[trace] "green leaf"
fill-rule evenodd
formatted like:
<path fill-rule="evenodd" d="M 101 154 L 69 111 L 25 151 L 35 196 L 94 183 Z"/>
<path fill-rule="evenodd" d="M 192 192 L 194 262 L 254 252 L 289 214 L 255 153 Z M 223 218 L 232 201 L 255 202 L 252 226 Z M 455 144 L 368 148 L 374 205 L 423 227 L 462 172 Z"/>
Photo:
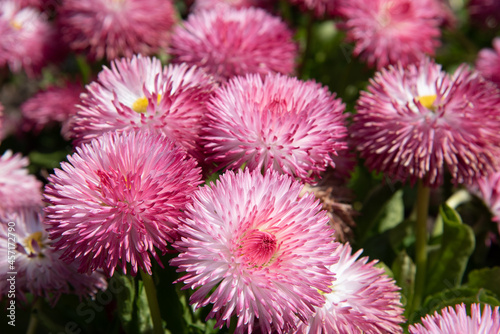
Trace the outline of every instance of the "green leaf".
<path fill-rule="evenodd" d="M 396 226 L 404 220 L 404 210 L 403 195 L 403 191 L 400 189 L 385 203 L 378 215 L 376 220 L 378 225 L 378 232 L 381 233 L 392 228 Z"/>
<path fill-rule="evenodd" d="M 448 289 L 432 295 L 426 298 L 421 309 L 414 314 L 414 319 L 419 319 L 427 314 L 430 314 L 440 310 L 448 306 L 454 306 L 458 304 L 464 303 L 469 306 L 474 303 L 483 303 L 495 306 L 500 306 L 500 300 L 490 291 L 486 289 L 465 287 L 457 287 L 459 288 Z"/>
<path fill-rule="evenodd" d="M 133 277 L 116 273 L 112 279 L 115 280 L 114 285 L 118 287 L 116 289 L 117 306 L 118 316 L 126 333 L 148 333 L 152 332 L 153 327 L 146 294 L 144 287 L 142 285 L 142 281 L 136 281 L 134 277 Z"/>
<path fill-rule="evenodd" d="M 462 281 L 463 275 L 468 261 L 475 247 L 475 237 L 471 228 L 467 225 L 463 224 L 459 215 L 456 211 L 445 204 L 440 207 L 440 214 L 443 220 L 444 225 L 443 230 L 443 236 L 441 240 L 441 247 L 429 258 L 427 270 L 427 278 L 425 295 L 432 295 L 444 289 L 450 289 L 459 286 Z"/>
<path fill-rule="evenodd" d="M 407 305 L 410 301 L 407 299 L 411 296 L 413 296 L 415 275 L 416 271 L 416 267 L 411 258 L 406 252 L 403 248 L 398 254 L 395 260 L 392 265 L 392 271 L 397 285 L 401 287 L 402 303 L 403 305 Z"/>
<path fill-rule="evenodd" d="M 487 289 L 494 293 L 498 297 L 500 297 L 500 267 L 495 267 L 491 268 L 485 268 L 477 270 L 471 271 L 468 276 L 468 281 L 466 286 L 472 288 L 482 288 Z"/>

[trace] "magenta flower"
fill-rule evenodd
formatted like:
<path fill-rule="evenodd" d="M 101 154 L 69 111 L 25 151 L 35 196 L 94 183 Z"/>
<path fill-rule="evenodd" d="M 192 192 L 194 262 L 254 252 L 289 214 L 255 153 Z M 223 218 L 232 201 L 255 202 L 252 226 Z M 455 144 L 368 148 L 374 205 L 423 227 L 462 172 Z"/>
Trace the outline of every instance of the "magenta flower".
<path fill-rule="evenodd" d="M 12 72 L 19 72 L 22 68 L 28 76 L 32 77 L 38 74 L 41 70 L 51 59 L 53 48 L 55 44 L 55 30 L 50 24 L 46 16 L 35 9 L 30 7 L 21 8 L 17 1 L 10 0 L 0 1 L 0 44 L 0 67 L 8 66 Z"/>
<path fill-rule="evenodd" d="M 90 59 L 104 59 L 111 60 L 122 56 L 131 57 L 135 54 L 151 55 L 168 45 L 171 29 L 176 21 L 176 11 L 171 0 L 88 0 L 84 1 L 76 0 L 65 0 L 59 10 L 59 21 L 63 34 L 63 38 L 74 51 L 84 51 Z"/>
<path fill-rule="evenodd" d="M 24 125 L 26 132 L 31 130 L 40 131 L 46 126 L 54 123 L 58 123 L 62 124 L 62 130 L 63 134 L 69 131 L 68 125 L 70 118 L 76 114 L 77 110 L 76 106 L 80 101 L 80 95 L 83 90 L 80 84 L 70 83 L 63 87 L 52 86 L 42 91 L 37 92 L 34 96 L 30 98 L 21 105 L 21 112 L 26 123 Z"/>
<path fill-rule="evenodd" d="M 341 0 L 288 0 L 293 4 L 299 5 L 303 10 L 307 10 L 312 12 L 318 17 L 328 16 L 332 16 L 337 15 L 339 5 Z"/>
<path fill-rule="evenodd" d="M 111 277 L 118 264 L 125 274 L 130 263 L 129 271 L 135 274 L 139 268 L 151 274 L 151 266 L 150 255 L 159 262 L 155 249 L 166 252 L 167 243 L 175 239 L 178 220 L 191 194 L 201 181 L 200 171 L 193 159 L 186 157 L 186 153 L 162 135 L 145 132 L 131 132 L 122 133 L 108 133 L 86 145 L 76 148 L 76 153 L 68 157 L 69 163 L 61 162 L 62 170 L 58 169 L 47 179 L 51 182 L 46 186 L 44 195 L 47 201 L 53 205 L 46 208 L 50 237 L 55 240 L 54 246 L 63 252 L 63 259 L 70 261 L 76 260 L 81 261 L 79 272 L 89 272 L 102 268 Z"/>
<path fill-rule="evenodd" d="M 256 8 L 231 9 L 222 7 L 209 11 L 201 11 L 191 14 L 184 23 L 174 30 L 169 51 L 173 58 L 173 62 L 184 62 L 202 67 L 222 81 L 236 75 L 244 75 L 248 73 L 257 73 L 263 75 L 270 73 L 276 73 L 290 74 L 294 71 L 295 61 L 298 50 L 291 31 L 280 18 L 272 16 L 262 9 Z"/>
<path fill-rule="evenodd" d="M 403 333 L 401 325 L 404 321 L 402 314 L 404 310 L 400 302 L 400 295 L 394 281 L 384 274 L 384 269 L 374 267 L 376 261 L 369 262 L 367 257 L 358 259 L 362 251 L 351 254 L 351 246 L 347 244 L 342 244 L 335 250 L 334 255 L 339 257 L 339 261 L 330 267 L 336 278 L 331 287 L 333 291 L 326 295 L 326 303 L 317 309 L 315 315 L 309 319 L 309 325 L 299 324 L 297 333 L 321 334 L 338 333 L 360 334 L 367 333 Z"/>
<path fill-rule="evenodd" d="M 467 3 L 467 8 L 471 21 L 476 24 L 482 27 L 489 29 L 495 29 L 499 27 L 500 21 L 500 2 L 496 0 L 468 0 Z"/>
<path fill-rule="evenodd" d="M 328 89 L 312 81 L 301 81 L 297 79 L 277 74 L 271 74 L 262 79 L 258 74 L 232 78 L 227 84 L 216 91 L 208 106 L 207 125 L 203 139 L 208 162 L 218 164 L 220 168 L 238 168 L 245 165 L 251 169 L 263 170 L 271 168 L 283 173 L 295 176 L 306 181 L 311 181 L 329 165 L 333 165 L 332 155 L 336 155 L 336 151 L 345 148 L 346 129 L 343 123 L 344 118 L 342 114 L 344 106 Z"/>
<path fill-rule="evenodd" d="M 442 183 L 445 170 L 449 172 L 454 183 L 473 183 L 474 179 L 492 172 L 497 164 L 497 158 L 500 154 L 500 91 L 492 84 L 462 64 L 451 76 L 441 70 L 441 66 L 426 58 L 418 64 L 410 65 L 405 69 L 401 66 L 390 67 L 377 73 L 368 87 L 368 92 L 362 92 L 357 104 L 357 110 L 351 130 L 353 140 L 369 168 L 386 173 L 395 179 L 403 181 L 409 179 L 412 184 L 418 179 L 422 179 L 427 186 L 436 187 Z"/>
<path fill-rule="evenodd" d="M 404 66 L 417 61 L 425 55 L 433 55 L 440 43 L 439 39 L 441 35 L 439 26 L 448 14 L 438 0 L 424 0 L 420 1 L 402 0 L 374 0 L 370 1 L 360 0 L 352 0 L 348 1 L 342 1 L 339 11 L 345 20 L 341 27 L 347 31 L 347 40 L 356 43 L 352 54 L 359 56 L 371 66 L 380 69 L 385 66 L 399 62 Z"/>
<path fill-rule="evenodd" d="M 466 306 L 462 303 L 454 308 L 450 306 L 441 310 L 439 315 L 437 311 L 432 315 L 428 315 L 422 319 L 422 324 L 414 324 L 409 326 L 409 332 L 412 334 L 446 334 L 450 333 L 459 334 L 487 334 L 500 333 L 500 314 L 498 305 L 494 309 L 489 305 L 484 305 L 483 310 L 481 304 L 471 304 L 470 315 L 467 314 Z"/>
<path fill-rule="evenodd" d="M 193 11 L 205 10 L 209 10 L 214 9 L 218 7 L 225 7 L 239 9 L 241 8 L 258 7 L 270 9 L 275 4 L 276 0 L 194 0 L 192 7 Z"/>
<path fill-rule="evenodd" d="M 106 290 L 107 284 L 104 275 L 96 271 L 90 275 L 77 273 L 77 266 L 73 264 L 68 265 L 59 259 L 61 252 L 56 250 L 51 246 L 52 242 L 48 238 L 48 234 L 44 225 L 40 206 L 38 209 L 30 208 L 25 208 L 2 214 L 0 218 L 0 250 L 5 256 L 0 259 L 0 296 L 6 296 L 9 290 L 10 282 L 8 278 L 15 276 L 16 298 L 26 301 L 25 293 L 29 293 L 49 299 L 54 305 L 62 294 L 76 294 L 81 298 L 95 295 L 99 290 Z M 14 242 L 15 248 L 10 248 Z M 13 272 L 18 274 L 9 274 Z"/>
<path fill-rule="evenodd" d="M 157 58 L 135 56 L 131 59 L 123 59 L 112 62 L 111 69 L 105 67 L 98 75 L 98 80 L 88 85 L 85 93 L 81 95 L 81 105 L 76 115 L 72 120 L 73 134 L 77 144 L 85 143 L 109 131 L 124 131 L 128 129 L 149 129 L 161 132 L 171 139 L 177 141 L 193 154 L 198 150 L 197 144 L 201 123 L 201 119 L 206 110 L 205 103 L 210 97 L 215 87 L 213 80 L 200 69 L 195 67 L 189 67 L 185 64 L 170 65 L 165 69 Z"/>
<path fill-rule="evenodd" d="M 493 49 L 486 48 L 481 50 L 478 54 L 475 64 L 477 71 L 487 79 L 495 83 L 500 88 L 500 37 L 498 37 L 493 40 Z"/>
<path fill-rule="evenodd" d="M 334 275 L 326 268 L 338 260 L 332 253 L 336 246 L 332 235 L 334 231 L 327 227 L 328 218 L 312 193 L 299 198 L 302 185 L 288 176 L 269 171 L 263 176 L 259 170 L 251 173 L 247 170 L 236 173 L 229 171 L 222 175 L 217 183 L 200 188 L 193 194 L 193 203 L 187 206 L 187 217 L 179 228 L 181 238 L 173 245 L 181 252 L 170 264 L 178 267 L 179 272 L 188 272 L 180 280 L 189 288 L 196 290 L 189 300 L 196 308 L 213 304 L 208 318 L 216 317 L 216 327 L 229 326 L 232 315 L 238 318 L 235 333 L 251 332 L 260 329 L 264 333 L 278 332 L 283 333 L 294 328 L 298 319 L 305 321 L 313 314 L 314 308 L 323 305 L 325 300 L 322 292 L 331 292 L 330 287 Z"/>
<path fill-rule="evenodd" d="M 42 184 L 35 176 L 28 173 L 27 167 L 29 163 L 28 159 L 20 155 L 19 153 L 14 155 L 12 151 L 8 150 L 0 157 L 0 199 L 0 214 L 8 211 L 15 210 L 20 207 L 43 206 L 41 191 Z"/>

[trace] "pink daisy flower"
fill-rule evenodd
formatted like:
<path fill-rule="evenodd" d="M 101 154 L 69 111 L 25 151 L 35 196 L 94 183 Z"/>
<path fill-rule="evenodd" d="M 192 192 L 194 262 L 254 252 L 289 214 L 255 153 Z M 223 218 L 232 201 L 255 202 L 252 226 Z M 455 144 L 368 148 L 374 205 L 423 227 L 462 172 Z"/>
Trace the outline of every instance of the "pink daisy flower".
<path fill-rule="evenodd" d="M 36 94 L 21 105 L 21 112 L 25 121 L 25 131 L 40 131 L 46 126 L 53 123 L 61 123 L 63 128 L 62 132 L 65 133 L 69 131 L 68 127 L 68 123 L 71 117 L 75 115 L 77 111 L 76 105 L 80 102 L 80 95 L 83 90 L 80 84 L 70 83 L 63 87 L 52 86 L 42 91 L 37 92 Z"/>
<path fill-rule="evenodd" d="M 421 178 L 427 186 L 436 187 L 442 183 L 445 170 L 449 172 L 454 183 L 473 183 L 474 179 L 492 172 L 497 164 L 497 158 L 500 154 L 500 91 L 492 84 L 462 64 L 451 76 L 441 70 L 441 66 L 426 58 L 417 64 L 409 65 L 406 69 L 401 66 L 390 67 L 377 73 L 368 87 L 368 92 L 362 92 L 357 104 L 357 113 L 350 131 L 358 150 L 369 168 L 386 173 L 397 180 L 405 181 L 409 178 L 412 184 Z"/>
<path fill-rule="evenodd" d="M 95 295 L 98 291 L 106 289 L 107 285 L 105 278 L 101 273 L 95 272 L 90 275 L 78 274 L 76 265 L 69 265 L 60 260 L 61 252 L 52 248 L 41 212 L 32 208 L 26 208 L 2 214 L 0 218 L 0 251 L 8 256 L 4 256 L 0 261 L 0 296 L 8 294 L 10 282 L 6 279 L 15 276 L 16 298 L 26 301 L 25 293 L 29 293 L 49 299 L 54 305 L 62 294 L 76 294 L 81 298 Z M 14 239 L 15 249 L 10 248 Z"/>
<path fill-rule="evenodd" d="M 257 73 L 263 75 L 270 73 L 276 73 L 291 74 L 294 70 L 298 50 L 291 31 L 280 18 L 272 16 L 262 9 L 256 8 L 233 9 L 227 8 L 219 8 L 209 11 L 201 11 L 191 14 L 184 23 L 174 30 L 169 51 L 173 58 L 173 62 L 184 62 L 202 67 L 222 81 L 237 75 L 244 75 L 248 73 Z"/>
<path fill-rule="evenodd" d="M 356 43 L 352 54 L 359 56 L 371 66 L 375 66 L 379 69 L 388 65 L 401 62 L 403 66 L 417 61 L 426 54 L 432 55 L 440 43 L 439 39 L 441 35 L 439 26 L 448 14 L 444 12 L 443 7 L 438 0 L 424 0 L 420 1 L 402 0 L 374 0 L 370 1 L 360 0 L 351 0 L 349 1 L 342 1 L 339 11 L 346 21 L 340 26 L 347 31 L 347 40 Z"/>
<path fill-rule="evenodd" d="M 332 155 L 336 155 L 336 151 L 345 148 L 346 129 L 343 123 L 344 104 L 325 88 L 312 81 L 304 81 L 278 74 L 271 74 L 262 79 L 258 74 L 232 78 L 227 84 L 217 90 L 208 105 L 207 126 L 202 137 L 207 157 L 207 162 L 219 164 L 219 168 L 238 168 L 245 165 L 251 169 L 263 170 L 271 168 L 283 173 L 292 175 L 308 182 L 312 180 L 329 165 L 333 165 Z"/>
<path fill-rule="evenodd" d="M 495 172 L 490 174 L 477 180 L 476 183 L 472 184 L 469 188 L 471 192 L 475 194 L 484 201 L 485 205 L 489 208 L 491 213 L 493 216 L 493 221 L 498 222 L 498 229 L 500 233 L 500 171 Z"/>
<path fill-rule="evenodd" d="M 68 261 L 81 260 L 79 272 L 90 272 L 102 267 L 110 277 L 118 264 L 125 274 L 130 263 L 129 271 L 136 275 L 138 267 L 151 275 L 151 266 L 150 255 L 159 261 L 155 248 L 165 253 L 167 244 L 175 238 L 178 221 L 190 195 L 201 181 L 200 171 L 194 160 L 186 157 L 186 153 L 160 134 L 130 131 L 122 134 L 108 133 L 86 145 L 76 148 L 76 153 L 68 157 L 69 163 L 61 162 L 62 170 L 58 169 L 47 179 L 51 182 L 46 186 L 44 195 L 47 201 L 53 205 L 46 208 L 50 237 L 55 240 L 54 246 L 63 252 L 63 259 Z"/>
<path fill-rule="evenodd" d="M 467 0 L 467 6 L 468 12 L 472 22 L 482 27 L 490 29 L 494 29 L 498 27 L 500 23 L 500 2 L 497 0 Z"/>
<path fill-rule="evenodd" d="M 446 334 L 450 333 L 459 334 L 500 334 L 500 314 L 498 305 L 492 309 L 490 305 L 472 304 L 470 310 L 470 315 L 467 314 L 466 306 L 463 303 L 454 307 L 449 306 L 446 308 L 442 309 L 440 313 L 436 312 L 432 315 L 428 315 L 422 319 L 422 324 L 414 324 L 409 326 L 409 332 L 412 334 Z"/>
<path fill-rule="evenodd" d="M 500 87 L 500 37 L 498 37 L 493 40 L 493 49 L 486 48 L 481 50 L 478 54 L 476 61 L 475 66 L 479 73 L 489 80 L 493 82 Z"/>
<path fill-rule="evenodd" d="M 336 15 L 338 10 L 339 4 L 339 0 L 288 0 L 292 3 L 298 5 L 305 10 L 311 11 L 318 17 L 328 16 L 332 16 Z"/>
<path fill-rule="evenodd" d="M 19 4 L 15 1 L 10 0 L 0 1 L 0 37 L 0 67 L 7 66 L 13 72 L 19 72 L 22 68 L 27 75 L 32 77 L 39 73 L 44 66 L 51 60 L 51 50 L 54 46 L 55 35 L 56 33 L 52 26 L 50 25 L 46 16 L 35 9 L 30 7 L 21 8 Z"/>
<path fill-rule="evenodd" d="M 276 0 L 195 0 L 192 6 L 192 11 L 209 10 L 214 9 L 218 7 L 223 7 L 239 9 L 242 8 L 256 7 L 267 8 L 272 8 Z"/>
<path fill-rule="evenodd" d="M 207 318 L 217 317 L 216 327 L 229 326 L 232 315 L 238 318 L 235 333 L 253 332 L 257 319 L 262 333 L 269 333 L 273 330 L 282 333 L 294 328 L 297 318 L 305 322 L 313 314 L 314 308 L 323 305 L 325 299 L 321 292 L 330 292 L 333 276 L 326 267 L 335 263 L 337 258 L 331 255 L 337 245 L 332 237 L 333 231 L 327 226 L 328 218 L 313 194 L 298 198 L 302 185 L 289 177 L 269 170 L 264 176 L 259 170 L 250 173 L 247 169 L 236 174 L 232 170 L 223 174 L 217 183 L 200 188 L 193 194 L 193 203 L 187 206 L 187 217 L 179 228 L 181 238 L 173 245 L 181 252 L 170 264 L 178 267 L 179 272 L 188 272 L 180 280 L 189 288 L 196 290 L 189 300 L 196 308 L 214 304 Z"/>
<path fill-rule="evenodd" d="M 149 129 L 161 132 L 171 139 L 177 141 L 193 155 L 198 149 L 197 143 L 201 124 L 201 119 L 206 110 L 205 103 L 210 97 L 216 86 L 214 81 L 200 69 L 195 67 L 189 67 L 185 64 L 170 65 L 164 69 L 159 59 L 139 56 L 135 56 L 131 59 L 123 59 L 112 62 L 111 69 L 105 67 L 99 74 L 97 81 L 93 82 L 86 87 L 86 92 L 81 95 L 81 102 L 76 115 L 72 120 L 73 134 L 77 144 L 85 143 L 109 131 L 133 129 Z"/>
<path fill-rule="evenodd" d="M 309 325 L 299 323 L 297 333 L 325 334 L 332 333 L 358 334 L 369 333 L 403 333 L 402 327 L 399 325 L 404 322 L 403 309 L 400 303 L 400 295 L 394 281 L 384 274 L 384 269 L 374 267 L 376 261 L 369 262 L 367 257 L 358 259 L 362 251 L 360 250 L 353 255 L 351 247 L 348 243 L 342 244 L 335 250 L 334 255 L 339 257 L 339 261 L 331 266 L 330 270 L 335 274 L 335 281 L 331 287 L 333 291 L 325 295 L 326 303 L 321 307 L 317 308 L 315 315 L 309 319 Z"/>
<path fill-rule="evenodd" d="M 0 157 L 0 199 L 0 214 L 11 210 L 15 210 L 20 207 L 31 206 L 43 206 L 41 192 L 42 184 L 35 176 L 28 173 L 27 167 L 29 163 L 28 159 L 20 155 L 19 153 L 14 155 L 12 151 L 8 150 Z"/>
<path fill-rule="evenodd" d="M 85 51 L 90 59 L 104 59 L 111 60 L 121 56 L 130 57 L 135 54 L 151 55 L 168 45 L 170 31 L 176 21 L 176 11 L 171 0 L 88 0 L 84 1 L 76 0 L 65 0 L 59 10 L 59 21 L 64 39 L 74 51 Z"/>

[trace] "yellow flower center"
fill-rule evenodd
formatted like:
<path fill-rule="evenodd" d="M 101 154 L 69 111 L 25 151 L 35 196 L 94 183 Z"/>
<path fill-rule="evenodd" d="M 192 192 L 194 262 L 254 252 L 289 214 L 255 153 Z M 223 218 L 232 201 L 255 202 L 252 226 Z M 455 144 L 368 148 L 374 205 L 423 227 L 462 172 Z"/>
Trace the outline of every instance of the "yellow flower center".
<path fill-rule="evenodd" d="M 419 101 L 422 105 L 423 106 L 428 109 L 433 109 L 433 104 L 435 101 L 437 97 L 437 95 L 433 94 L 435 95 L 425 95 L 417 97 L 417 101 Z"/>
<path fill-rule="evenodd" d="M 11 27 L 17 30 L 21 30 L 22 28 L 22 23 L 19 22 L 15 20 L 11 20 L 10 23 Z"/>
<path fill-rule="evenodd" d="M 145 97 L 140 97 L 142 98 L 138 98 L 132 105 L 132 108 L 135 112 L 140 113 L 146 113 L 148 105 L 148 99 Z M 157 102 L 158 103 L 160 103 L 161 97 L 160 93 L 159 95 L 158 93 Z"/>
<path fill-rule="evenodd" d="M 35 243 L 38 244 L 38 248 L 40 248 L 43 246 L 42 243 L 42 238 L 43 236 L 41 231 L 39 231 L 34 233 L 33 233 L 24 240 L 27 248 L 28 248 L 31 254 L 34 254 L 38 251 L 34 249 Z"/>

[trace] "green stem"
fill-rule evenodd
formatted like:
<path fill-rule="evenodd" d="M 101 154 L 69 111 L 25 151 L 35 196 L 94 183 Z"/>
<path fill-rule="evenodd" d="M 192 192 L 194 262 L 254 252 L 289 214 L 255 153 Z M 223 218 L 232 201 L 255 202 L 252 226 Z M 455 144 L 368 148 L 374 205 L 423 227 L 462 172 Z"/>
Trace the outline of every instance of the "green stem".
<path fill-rule="evenodd" d="M 140 270 L 141 275 L 144 287 L 145 288 L 153 324 L 153 334 L 164 334 L 164 328 L 163 330 L 162 320 L 159 307 L 156 290 L 153 280 L 152 276 Z"/>
<path fill-rule="evenodd" d="M 39 321 L 39 316 L 40 310 L 42 307 L 42 299 L 37 297 L 32 307 L 31 312 L 30 318 L 27 331 L 26 330 L 26 334 L 32 334 L 36 333 Z"/>
<path fill-rule="evenodd" d="M 415 250 L 416 254 L 415 256 L 416 268 L 415 285 L 412 303 L 412 311 L 418 310 L 421 305 L 425 288 L 427 260 L 427 223 L 430 194 L 430 188 L 424 185 L 422 181 L 420 180 L 417 187 L 417 200 L 416 204 L 417 210 L 417 216 L 415 228 L 415 235 L 416 239 L 415 244 Z"/>

